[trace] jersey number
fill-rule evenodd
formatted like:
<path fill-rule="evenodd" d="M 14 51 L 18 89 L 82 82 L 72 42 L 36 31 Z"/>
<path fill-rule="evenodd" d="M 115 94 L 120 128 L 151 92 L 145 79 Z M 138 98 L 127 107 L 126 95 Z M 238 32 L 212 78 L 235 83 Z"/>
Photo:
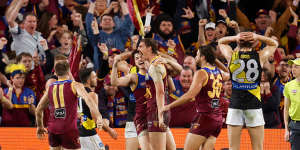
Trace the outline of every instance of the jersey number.
<path fill-rule="evenodd" d="M 220 98 L 220 96 L 222 88 L 222 83 L 219 81 L 223 79 L 222 78 L 220 74 L 219 73 L 216 79 L 215 77 L 212 73 L 210 76 L 210 79 L 214 80 L 213 81 L 212 86 L 213 90 L 212 91 L 208 91 L 208 96 L 211 98 L 216 98 L 214 97 L 219 98 Z"/>
<path fill-rule="evenodd" d="M 240 67 L 233 72 L 232 79 L 233 80 L 237 82 L 244 82 L 244 79 L 242 78 L 237 78 L 237 74 L 238 76 L 245 68 L 246 67 L 247 67 L 246 78 L 247 80 L 251 82 L 255 82 L 257 79 L 259 75 L 258 64 L 256 60 L 255 59 L 251 59 L 247 61 L 246 66 L 244 61 L 240 59 L 238 59 L 234 61 L 233 64 L 240 64 Z"/>
<path fill-rule="evenodd" d="M 52 98 L 53 96 L 53 101 L 55 109 L 54 116 L 55 114 L 55 118 L 65 118 L 66 114 L 64 99 L 64 96 L 63 91 L 64 85 L 59 85 L 61 86 L 55 85 L 54 85 L 53 89 L 53 93 Z M 59 96 L 59 102 L 61 103 L 58 103 L 58 99 Z M 57 90 L 58 92 L 58 96 L 57 98 Z M 57 89 L 58 87 L 58 90 Z"/>

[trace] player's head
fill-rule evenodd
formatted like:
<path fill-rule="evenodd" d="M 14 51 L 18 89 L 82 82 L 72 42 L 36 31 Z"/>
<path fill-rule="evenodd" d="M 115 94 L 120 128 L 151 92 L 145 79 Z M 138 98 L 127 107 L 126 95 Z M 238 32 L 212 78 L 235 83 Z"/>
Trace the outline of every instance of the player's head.
<path fill-rule="evenodd" d="M 212 46 L 208 45 L 206 46 L 204 46 L 200 47 L 197 53 L 196 60 L 197 64 L 201 66 L 202 65 L 206 63 L 210 63 L 208 64 L 213 65 L 215 64 L 215 61 L 216 57 L 215 59 L 214 48 Z"/>
<path fill-rule="evenodd" d="M 79 72 L 79 76 L 81 83 L 86 84 L 87 84 L 92 87 L 96 87 L 97 85 L 97 76 L 93 68 L 84 68 L 86 69 L 81 69 Z"/>
<path fill-rule="evenodd" d="M 189 89 L 193 80 L 193 76 L 194 72 L 193 71 L 190 67 L 186 66 L 184 66 L 180 74 L 179 80 L 181 85 L 183 89 Z"/>
<path fill-rule="evenodd" d="M 69 59 L 67 57 L 61 54 L 56 54 L 58 55 L 55 55 L 54 61 L 54 65 L 59 62 L 62 61 L 66 61 Z"/>
<path fill-rule="evenodd" d="M 142 39 L 139 44 L 138 49 L 141 53 L 143 58 L 147 60 L 151 59 L 150 58 L 149 56 L 158 54 L 158 47 L 157 43 L 154 39 L 148 38 L 144 38 L 146 39 Z"/>
<path fill-rule="evenodd" d="M 239 40 L 237 42 L 240 48 L 240 49 L 247 48 L 253 48 L 256 43 L 256 42 L 253 37 L 253 32 L 241 32 L 239 35 Z"/>
<path fill-rule="evenodd" d="M 54 67 L 55 72 L 57 76 L 67 76 L 69 71 L 70 67 L 69 63 L 66 61 L 60 61 L 56 63 Z"/>
<path fill-rule="evenodd" d="M 17 63 L 22 64 L 24 65 L 27 71 L 30 71 L 32 67 L 32 59 L 33 61 L 32 56 L 30 53 L 23 52 L 17 56 L 16 59 Z"/>
<path fill-rule="evenodd" d="M 135 65 L 139 68 L 137 69 L 145 69 L 145 65 L 143 59 L 142 61 L 142 56 L 141 55 L 138 51 L 134 51 L 132 55 L 133 55 L 135 61 Z"/>

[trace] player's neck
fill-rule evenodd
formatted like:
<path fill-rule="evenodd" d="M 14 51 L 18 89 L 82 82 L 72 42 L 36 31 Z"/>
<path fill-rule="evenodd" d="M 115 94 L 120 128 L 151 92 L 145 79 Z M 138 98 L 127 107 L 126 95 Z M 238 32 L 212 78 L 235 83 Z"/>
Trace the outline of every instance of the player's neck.
<path fill-rule="evenodd" d="M 215 67 L 207 62 L 206 62 L 201 64 L 201 68 L 208 67 Z"/>
<path fill-rule="evenodd" d="M 155 58 L 159 56 L 159 55 L 153 53 L 149 55 L 151 56 L 147 57 L 149 58 L 148 60 L 151 64 L 152 62 Z"/>
<path fill-rule="evenodd" d="M 65 76 L 58 76 L 58 80 L 60 80 L 60 81 L 69 79 L 69 76 L 67 75 L 63 75 Z"/>

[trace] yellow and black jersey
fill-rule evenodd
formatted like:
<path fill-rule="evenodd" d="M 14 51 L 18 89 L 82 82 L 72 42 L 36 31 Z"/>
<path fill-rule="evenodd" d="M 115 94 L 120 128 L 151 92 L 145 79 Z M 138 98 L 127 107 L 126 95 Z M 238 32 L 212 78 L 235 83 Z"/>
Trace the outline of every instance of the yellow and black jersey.
<path fill-rule="evenodd" d="M 234 51 L 232 55 L 231 61 L 229 65 L 230 73 L 231 73 L 232 87 L 232 91 L 231 102 L 229 107 L 231 108 L 240 109 L 256 109 L 261 108 L 260 82 L 261 78 L 261 67 L 260 62 L 259 55 L 256 51 L 252 50 L 254 51 Z"/>

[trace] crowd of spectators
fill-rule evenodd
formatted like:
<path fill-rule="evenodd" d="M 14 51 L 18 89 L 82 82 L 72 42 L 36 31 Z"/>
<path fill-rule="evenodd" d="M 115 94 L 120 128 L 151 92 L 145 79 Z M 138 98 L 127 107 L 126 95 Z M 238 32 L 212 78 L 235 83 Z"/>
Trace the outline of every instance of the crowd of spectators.
<path fill-rule="evenodd" d="M 106 113 L 112 127 L 124 127 L 127 115 L 127 104 L 130 98 L 130 91 L 128 87 L 118 87 L 111 85 L 110 74 L 115 55 L 137 51 L 138 42 L 141 38 L 132 9 L 128 1 L 137 1 L 141 8 L 147 8 L 141 13 L 141 18 L 144 22 L 148 12 L 152 14 L 150 26 L 145 26 L 145 37 L 151 37 L 158 42 L 159 51 L 176 59 L 179 64 L 183 66 L 181 73 L 173 78 L 176 90 L 172 93 L 168 93 L 170 101 L 174 101 L 188 90 L 192 82 L 193 74 L 197 68 L 195 57 L 198 47 L 211 44 L 215 49 L 215 55 L 224 65 L 228 64 L 222 55 L 217 44 L 218 40 L 225 36 L 236 35 L 242 32 L 249 31 L 276 39 L 280 45 L 263 69 L 261 88 L 263 110 L 266 128 L 283 128 L 283 91 L 285 83 L 292 79 L 291 69 L 287 62 L 288 60 L 300 57 L 300 31 L 298 27 L 299 11 L 299 0 L 268 0 L 264 1 L 254 0 L 249 1 L 243 0 L 126 0 L 69 0 L 0 0 L 0 80 L 1 84 L 0 93 L 0 102 L 3 102 L 0 108 L 0 126 L 35 126 L 35 109 L 45 90 L 47 80 L 53 78 L 53 68 L 56 59 L 63 56 L 67 58 L 71 67 L 71 73 L 74 79 L 79 82 L 78 71 L 83 68 L 94 68 L 98 77 L 98 85 L 94 91 L 99 94 L 100 113 Z M 171 127 L 188 127 L 193 118 L 187 117 L 186 113 L 194 113 L 193 101 L 172 110 L 171 116 L 176 116 L 171 119 Z M 224 81 L 221 102 L 225 127 L 225 120 L 231 94 L 231 81 Z M 118 66 L 119 76 L 123 76 L 129 73 L 134 65 L 133 56 L 129 58 Z M 23 64 L 26 70 L 25 74 L 12 75 L 4 69 L 11 64 Z M 260 49 L 264 47 L 265 43 L 257 43 L 255 48 Z M 13 105 L 5 104 L 3 99 L 7 99 Z"/>

